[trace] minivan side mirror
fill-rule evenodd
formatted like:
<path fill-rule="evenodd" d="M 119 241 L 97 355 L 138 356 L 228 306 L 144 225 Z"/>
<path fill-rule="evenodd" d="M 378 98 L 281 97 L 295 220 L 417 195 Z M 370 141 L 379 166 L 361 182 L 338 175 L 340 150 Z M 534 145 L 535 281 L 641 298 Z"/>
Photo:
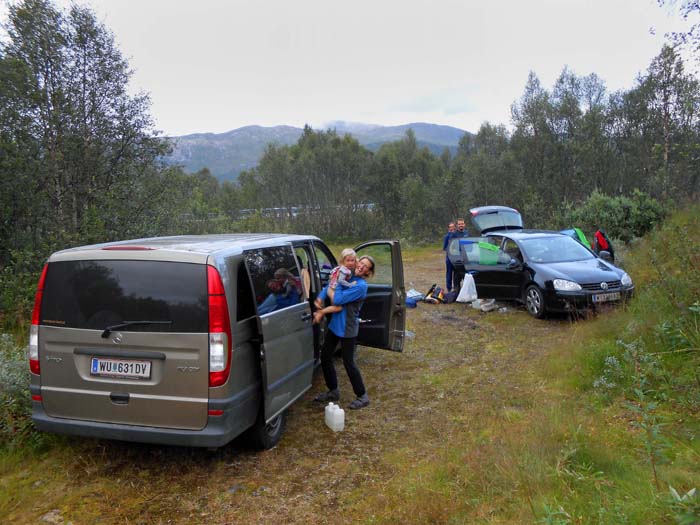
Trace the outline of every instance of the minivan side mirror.
<path fill-rule="evenodd" d="M 598 257 L 611 264 L 613 263 L 613 260 L 611 255 L 609 251 L 605 250 L 599 252 Z"/>

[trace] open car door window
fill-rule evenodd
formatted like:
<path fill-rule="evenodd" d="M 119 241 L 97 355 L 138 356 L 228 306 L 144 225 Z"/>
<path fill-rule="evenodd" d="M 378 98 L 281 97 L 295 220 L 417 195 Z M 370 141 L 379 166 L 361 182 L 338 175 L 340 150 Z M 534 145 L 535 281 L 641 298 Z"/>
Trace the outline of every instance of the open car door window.
<path fill-rule="evenodd" d="M 504 288 L 504 273 L 511 258 L 501 247 L 502 237 L 490 236 L 465 240 L 461 245 L 465 262 L 465 270 L 473 276 L 479 298 L 485 298 L 502 299 L 508 297 L 510 292 Z"/>
<path fill-rule="evenodd" d="M 355 248 L 358 260 L 364 256 L 370 255 L 375 260 L 375 275 L 367 281 L 368 287 L 368 293 L 360 312 L 360 323 L 358 341 L 361 345 L 401 352 L 403 348 L 405 333 L 405 300 L 406 296 L 404 283 L 403 266 L 399 241 L 380 240 L 364 243 Z"/>

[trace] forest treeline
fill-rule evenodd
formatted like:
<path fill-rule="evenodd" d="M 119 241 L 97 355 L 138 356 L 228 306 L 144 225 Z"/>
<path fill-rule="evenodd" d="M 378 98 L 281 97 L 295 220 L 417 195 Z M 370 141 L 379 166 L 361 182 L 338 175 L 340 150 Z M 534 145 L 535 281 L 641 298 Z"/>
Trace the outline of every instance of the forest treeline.
<path fill-rule="evenodd" d="M 528 227 L 605 226 L 613 237 L 625 239 L 645 233 L 675 202 L 698 198 L 700 166 L 700 86 L 673 47 L 665 46 L 629 91 L 607 92 L 604 81 L 595 74 L 580 77 L 566 67 L 551 89 L 542 86 L 535 73 L 529 74 L 522 96 L 512 104 L 512 126 L 484 123 L 476 133 L 464 135 L 454 156 L 447 150 L 438 156 L 419 146 L 412 132 L 372 153 L 350 136 L 340 136 L 333 130 L 314 130 L 307 126 L 297 144 L 286 146 L 269 145 L 256 168 L 242 173 L 236 183 L 218 181 L 206 169 L 192 175 L 162 162 L 172 145 L 156 131 L 147 94 L 129 94 L 131 70 L 109 31 L 89 8 L 75 4 L 62 10 L 47 0 L 24 0 L 10 5 L 0 48 L 0 238 L 0 316 L 3 327 L 22 327 L 31 308 L 37 276 L 46 257 L 54 250 L 83 244 L 155 235 L 264 231 L 307 232 L 337 241 L 389 236 L 417 242 L 437 240 L 442 234 L 447 220 L 466 215 L 470 207 L 487 204 L 506 204 L 520 210 Z"/>

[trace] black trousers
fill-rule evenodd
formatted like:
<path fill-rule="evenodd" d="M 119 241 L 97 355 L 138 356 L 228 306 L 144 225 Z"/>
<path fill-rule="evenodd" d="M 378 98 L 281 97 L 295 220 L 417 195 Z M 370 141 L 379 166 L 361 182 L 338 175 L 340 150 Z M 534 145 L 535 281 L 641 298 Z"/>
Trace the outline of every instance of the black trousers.
<path fill-rule="evenodd" d="M 355 362 L 356 337 L 350 338 L 340 338 L 330 330 L 326 330 L 324 343 L 321 353 L 321 363 L 325 382 L 328 390 L 334 390 L 338 388 L 338 382 L 333 360 L 338 341 L 340 341 L 343 362 L 354 392 L 357 397 L 363 396 L 366 392 L 361 373 Z"/>

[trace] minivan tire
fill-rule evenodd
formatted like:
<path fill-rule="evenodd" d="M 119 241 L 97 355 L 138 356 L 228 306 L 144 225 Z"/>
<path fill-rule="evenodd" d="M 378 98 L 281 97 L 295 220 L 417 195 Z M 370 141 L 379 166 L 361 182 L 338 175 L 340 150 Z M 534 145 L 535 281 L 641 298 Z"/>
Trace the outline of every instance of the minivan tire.
<path fill-rule="evenodd" d="M 255 423 L 248 431 L 248 439 L 251 446 L 259 450 L 266 450 L 275 446 L 280 440 L 286 425 L 286 411 L 280 412 L 269 424 L 265 424 L 264 407 L 262 404 Z"/>

